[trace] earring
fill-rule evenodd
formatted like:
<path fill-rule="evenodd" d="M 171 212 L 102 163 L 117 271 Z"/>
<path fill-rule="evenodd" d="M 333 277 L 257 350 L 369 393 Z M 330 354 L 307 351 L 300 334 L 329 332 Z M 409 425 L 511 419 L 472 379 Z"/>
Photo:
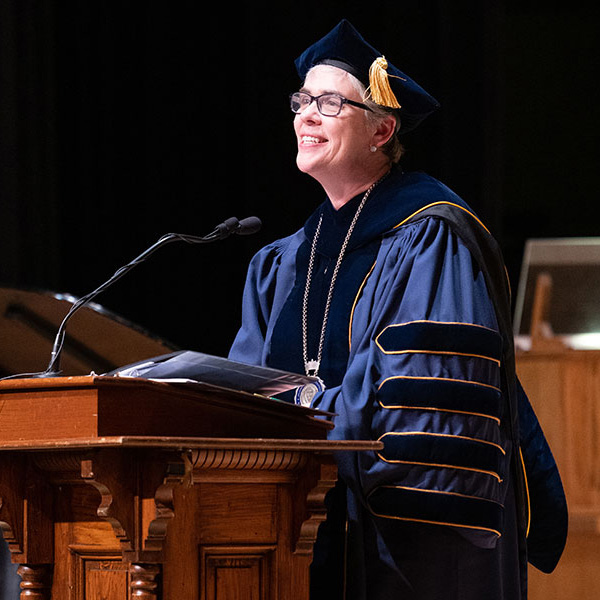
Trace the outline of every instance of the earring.
<path fill-rule="evenodd" d="M 372 146 L 371 145 L 370 150 L 372 153 L 376 152 L 378 148 L 376 146 Z"/>

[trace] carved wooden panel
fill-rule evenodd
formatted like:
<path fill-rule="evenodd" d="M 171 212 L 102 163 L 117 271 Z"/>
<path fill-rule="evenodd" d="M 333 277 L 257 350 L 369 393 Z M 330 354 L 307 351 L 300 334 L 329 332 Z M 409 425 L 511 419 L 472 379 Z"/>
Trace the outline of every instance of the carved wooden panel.
<path fill-rule="evenodd" d="M 128 598 L 129 580 L 129 574 L 128 567 L 122 560 L 120 553 L 108 550 L 102 551 L 98 546 L 71 546 L 70 550 L 73 556 L 71 579 L 73 585 L 72 590 L 72 600 L 94 600 L 98 598 L 105 600 L 122 600 Z"/>
<path fill-rule="evenodd" d="M 127 565 L 123 562 L 120 548 L 109 524 L 99 521 L 57 523 L 55 527 L 56 536 L 55 563 L 52 591 L 52 598 L 64 600 L 95 600 L 99 598 L 107 600 L 124 600 L 128 598 L 127 593 L 118 595 L 119 590 L 128 589 L 122 587 L 123 581 L 127 584 Z M 95 592 L 103 589 L 103 594 Z"/>
<path fill-rule="evenodd" d="M 101 598 L 104 600 L 122 600 L 127 597 L 129 585 L 128 570 L 126 566 L 121 561 L 89 560 L 85 560 L 85 583 L 83 599 L 90 600 L 97 598 Z"/>
<path fill-rule="evenodd" d="M 198 538 L 210 543 L 231 543 L 234 539 L 239 543 L 272 543 L 276 540 L 278 525 L 277 504 L 277 489 L 276 485 L 228 484 L 203 484 L 197 485 L 199 514 L 211 514 L 214 518 L 198 522 Z"/>
<path fill-rule="evenodd" d="M 205 546 L 201 548 L 199 569 L 203 583 L 201 594 L 201 600 L 274 600 L 276 587 L 275 583 L 273 566 L 276 546 L 237 546 Z"/>

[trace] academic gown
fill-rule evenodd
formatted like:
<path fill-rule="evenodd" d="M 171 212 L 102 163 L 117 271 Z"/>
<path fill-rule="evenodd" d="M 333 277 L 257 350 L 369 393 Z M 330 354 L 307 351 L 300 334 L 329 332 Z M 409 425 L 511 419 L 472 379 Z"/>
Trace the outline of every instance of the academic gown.
<path fill-rule="evenodd" d="M 507 288 L 503 264 L 489 232 L 464 202 L 444 185 L 427 175 L 394 169 L 371 193 L 358 220 L 339 271 L 332 298 L 319 374 L 327 388 L 313 399 L 313 407 L 335 413 L 330 439 L 381 440 L 381 452 L 338 453 L 339 483 L 327 497 L 328 519 L 319 530 L 311 573 L 311 599 L 384 600 L 398 599 L 523 600 L 526 596 L 526 503 L 519 447 L 518 387 L 507 320 Z M 301 230 L 260 250 L 250 263 L 243 300 L 242 324 L 230 352 L 229 359 L 303 373 L 301 314 L 311 245 L 320 214 L 323 218 L 312 275 L 308 309 L 309 358 L 315 358 L 329 285 L 342 242 L 363 194 L 336 211 L 328 200 L 318 207 Z M 542 480 L 552 473 L 557 509 L 563 517 L 564 495 L 550 454 Z M 479 242 L 492 248 L 482 259 Z M 554 544 L 560 546 L 566 533 L 562 529 Z M 546 457 L 549 450 L 537 437 Z"/>

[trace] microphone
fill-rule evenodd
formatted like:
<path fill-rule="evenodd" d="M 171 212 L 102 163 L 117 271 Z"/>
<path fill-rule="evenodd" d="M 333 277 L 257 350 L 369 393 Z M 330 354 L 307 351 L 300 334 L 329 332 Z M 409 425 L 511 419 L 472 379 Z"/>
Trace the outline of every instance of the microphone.
<path fill-rule="evenodd" d="M 257 216 L 252 216 L 241 220 L 239 223 L 239 228 L 234 232 L 240 235 L 250 235 L 255 233 L 259 231 L 262 225 L 261 221 Z"/>
<path fill-rule="evenodd" d="M 204 243 L 226 238 L 232 234 L 244 235 L 248 235 L 256 233 L 261 229 L 262 223 L 258 217 L 254 216 L 239 220 L 233 216 L 220 224 L 208 235 L 203 237 L 199 237 L 181 234 L 168 233 L 165 237 L 173 236 L 174 240 L 177 239 L 191 243 Z"/>
<path fill-rule="evenodd" d="M 0 380 L 15 378 L 32 377 L 53 377 L 60 376 L 60 358 L 65 339 L 66 324 L 76 311 L 88 303 L 136 266 L 142 263 L 157 250 L 166 244 L 178 241 L 195 244 L 209 243 L 227 238 L 232 234 L 247 235 L 258 232 L 262 224 L 258 217 L 250 217 L 240 220 L 232 216 L 215 227 L 212 232 L 204 236 L 197 236 L 175 233 L 169 233 L 162 236 L 151 246 L 131 261 L 117 270 L 110 278 L 94 290 L 76 301 L 66 314 L 61 323 L 55 338 L 48 366 L 44 372 L 15 375 L 2 378 Z"/>

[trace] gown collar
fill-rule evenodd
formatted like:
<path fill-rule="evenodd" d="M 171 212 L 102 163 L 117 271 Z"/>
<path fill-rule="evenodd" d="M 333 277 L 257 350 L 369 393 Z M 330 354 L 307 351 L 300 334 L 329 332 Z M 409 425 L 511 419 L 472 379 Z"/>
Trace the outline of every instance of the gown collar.
<path fill-rule="evenodd" d="M 375 187 L 362 210 L 348 245 L 350 251 L 377 239 L 394 228 L 417 211 L 424 207 L 436 202 L 444 202 L 454 204 L 470 210 L 464 201 L 437 180 L 423 173 L 406 173 L 398 166 L 393 168 L 387 177 Z M 336 212 L 328 198 L 323 202 L 305 222 L 304 233 L 308 241 L 312 242 L 321 213 L 323 217 L 317 251 L 329 257 L 337 257 L 342 242 L 363 196 L 364 192 L 351 199 Z"/>

